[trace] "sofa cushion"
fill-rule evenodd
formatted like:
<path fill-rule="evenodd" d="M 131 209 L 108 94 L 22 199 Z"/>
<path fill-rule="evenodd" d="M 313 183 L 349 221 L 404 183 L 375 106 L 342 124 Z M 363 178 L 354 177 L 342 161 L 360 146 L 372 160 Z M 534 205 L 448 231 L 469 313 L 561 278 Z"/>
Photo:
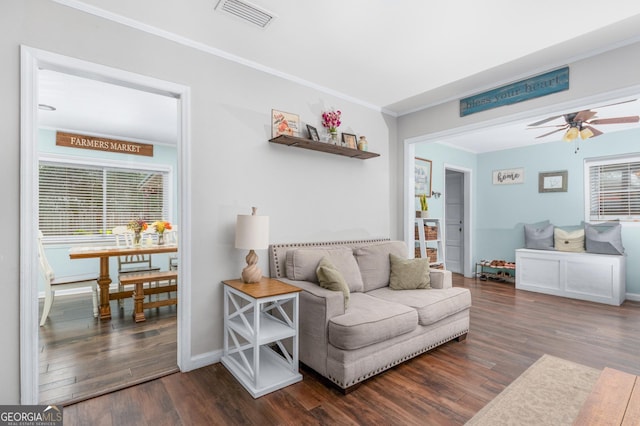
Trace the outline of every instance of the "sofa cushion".
<path fill-rule="evenodd" d="M 554 226 L 547 221 L 535 224 L 524 224 L 525 248 L 529 249 L 550 250 L 554 250 Z"/>
<path fill-rule="evenodd" d="M 395 291 L 389 288 L 382 288 L 366 293 L 368 295 L 389 302 L 400 304 L 415 309 L 418 315 L 419 324 L 424 326 L 432 324 L 442 319 L 471 307 L 471 295 L 468 289 L 457 287 L 445 289 L 422 289 L 399 291 Z"/>
<path fill-rule="evenodd" d="M 394 290 L 422 289 L 426 289 L 430 288 L 430 271 L 428 258 L 406 259 L 407 258 L 397 256 L 392 253 L 390 255 L 390 282 L 389 287 Z"/>
<path fill-rule="evenodd" d="M 590 253 L 620 255 L 624 254 L 624 248 L 622 244 L 621 229 L 621 224 L 619 223 L 607 223 L 594 225 L 586 223 L 584 224 L 585 234 L 585 239 L 586 251 Z"/>
<path fill-rule="evenodd" d="M 379 288 L 388 286 L 390 277 L 390 264 L 389 255 L 394 254 L 397 256 L 407 258 L 408 250 L 404 242 L 400 241 L 390 241 L 376 244 L 372 244 L 357 248 L 353 250 L 358 265 L 361 273 L 365 292 Z"/>
<path fill-rule="evenodd" d="M 328 326 L 329 342 L 335 347 L 346 350 L 356 349 L 387 340 L 394 337 L 410 332 L 415 329 L 418 323 L 418 315 L 415 309 L 401 304 L 391 302 L 362 293 L 353 293 L 350 300 L 349 307 L 344 314 L 331 318 Z"/>
<path fill-rule="evenodd" d="M 554 237 L 555 249 L 559 251 L 570 252 L 585 252 L 585 233 L 584 229 L 580 229 L 571 231 L 558 228 L 554 228 Z"/>
<path fill-rule="evenodd" d="M 353 255 L 352 249 L 348 247 L 310 247 L 308 248 L 300 248 L 287 251 L 286 256 L 286 275 L 288 279 L 302 281 L 307 281 L 318 283 L 316 270 L 322 258 L 326 257 L 342 275 L 348 285 L 351 292 L 363 290 L 363 282 L 358 265 Z"/>
<path fill-rule="evenodd" d="M 316 271 L 319 283 L 321 287 L 334 291 L 341 291 L 344 295 L 344 308 L 347 309 L 350 296 L 349 288 L 341 273 L 337 269 L 326 257 L 323 257 L 320 262 Z"/>

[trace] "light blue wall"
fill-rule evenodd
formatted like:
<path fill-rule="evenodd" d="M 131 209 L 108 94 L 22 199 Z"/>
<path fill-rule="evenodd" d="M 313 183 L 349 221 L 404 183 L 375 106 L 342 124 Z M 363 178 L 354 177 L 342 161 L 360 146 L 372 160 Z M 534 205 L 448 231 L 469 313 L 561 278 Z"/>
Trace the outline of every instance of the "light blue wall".
<path fill-rule="evenodd" d="M 639 151 L 640 129 L 601 135 L 595 139 L 579 142 L 580 150 L 575 154 L 575 143 L 552 142 L 515 149 L 479 154 L 477 158 L 476 224 L 474 238 L 476 259 L 496 259 L 515 260 L 514 250 L 524 246 L 523 224 L 549 220 L 556 226 L 580 226 L 584 219 L 584 184 L 583 168 L 584 160 L 589 158 L 614 155 Z M 622 236 L 627 255 L 627 292 L 640 296 L 640 248 L 640 226 L 633 224 L 623 225 Z M 568 191 L 556 193 L 538 193 L 538 172 L 568 170 Z M 492 171 L 506 168 L 524 168 L 524 183 L 511 185 L 492 185 Z"/>
<path fill-rule="evenodd" d="M 44 129 L 39 129 L 38 136 L 38 153 L 43 154 L 53 154 L 81 158 L 119 161 L 126 165 L 128 163 L 156 164 L 163 166 L 170 166 L 173 170 L 173 177 L 172 210 L 171 217 L 165 219 L 176 222 L 177 214 L 177 168 L 177 148 L 163 145 L 154 145 L 154 153 L 153 157 L 99 151 L 57 146 L 55 142 L 56 130 Z M 61 277 L 91 273 L 97 273 L 99 269 L 99 259 L 82 259 L 70 261 L 69 256 L 70 244 L 45 244 L 45 250 L 46 256 L 57 277 Z M 154 265 L 168 270 L 168 254 L 160 254 L 152 256 Z M 110 258 L 110 271 L 117 271 L 117 258 Z M 40 292 L 44 290 L 44 284 L 40 276 L 39 285 Z"/>
<path fill-rule="evenodd" d="M 445 166 L 452 166 L 471 170 L 474 175 L 474 171 L 477 167 L 477 155 L 466 151 L 454 148 L 450 146 L 438 143 L 426 143 L 416 145 L 415 150 L 415 156 L 433 161 L 432 162 L 432 190 L 444 194 L 445 176 Z M 443 218 L 444 204 L 444 197 L 437 198 L 432 197 L 428 199 L 430 217 L 439 218 Z M 420 203 L 416 197 L 416 210 L 420 210 Z"/>

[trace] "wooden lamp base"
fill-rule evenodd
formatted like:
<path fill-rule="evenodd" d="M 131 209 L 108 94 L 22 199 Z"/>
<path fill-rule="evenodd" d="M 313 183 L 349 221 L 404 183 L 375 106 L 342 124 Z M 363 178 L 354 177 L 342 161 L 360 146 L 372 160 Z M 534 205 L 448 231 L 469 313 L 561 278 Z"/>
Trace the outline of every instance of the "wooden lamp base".
<path fill-rule="evenodd" d="M 250 250 L 249 254 L 246 257 L 247 266 L 243 270 L 241 275 L 244 283 L 259 283 L 262 277 L 262 273 L 261 269 L 257 265 L 258 257 L 254 250 Z"/>

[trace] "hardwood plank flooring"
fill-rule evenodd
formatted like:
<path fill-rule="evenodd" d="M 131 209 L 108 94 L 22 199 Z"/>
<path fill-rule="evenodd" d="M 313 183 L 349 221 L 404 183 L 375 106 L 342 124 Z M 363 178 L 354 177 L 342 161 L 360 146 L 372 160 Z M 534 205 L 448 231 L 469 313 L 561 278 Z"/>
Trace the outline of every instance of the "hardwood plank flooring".
<path fill-rule="evenodd" d="M 454 285 L 468 288 L 472 291 L 471 328 L 464 342 L 450 342 L 374 377 L 348 395 L 343 395 L 307 368 L 302 367 L 303 381 L 254 400 L 220 363 L 186 373 L 178 373 L 63 408 L 65 425 L 99 424 L 104 425 L 229 425 L 233 424 L 256 425 L 357 425 L 380 424 L 407 425 L 462 425 L 545 353 L 600 369 L 606 366 L 640 375 L 640 302 L 627 302 L 617 307 L 516 290 L 512 284 L 473 280 L 454 275 Z"/>
<path fill-rule="evenodd" d="M 132 300 L 125 300 L 121 309 L 115 300 L 111 302 L 112 317 L 111 321 L 100 321 L 93 317 L 90 294 L 57 296 L 46 324 L 39 328 L 39 403 L 44 404 L 67 404 L 98 395 L 178 371 L 177 364 L 177 306 L 170 306 L 145 310 L 146 322 L 136 323 L 132 319 L 133 304 Z"/>

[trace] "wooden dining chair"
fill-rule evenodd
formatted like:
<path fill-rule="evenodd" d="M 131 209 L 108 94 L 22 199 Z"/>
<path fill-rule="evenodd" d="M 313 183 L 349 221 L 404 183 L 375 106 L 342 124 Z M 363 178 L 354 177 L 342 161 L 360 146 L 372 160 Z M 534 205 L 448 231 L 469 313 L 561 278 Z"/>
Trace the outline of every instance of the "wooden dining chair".
<path fill-rule="evenodd" d="M 42 240 L 43 234 L 39 230 L 38 243 L 38 255 L 40 270 L 44 279 L 45 291 L 45 297 L 44 306 L 40 323 L 40 327 L 45 324 L 53 303 L 56 291 L 73 289 L 91 287 L 92 291 L 93 311 L 94 318 L 98 316 L 98 297 L 97 282 L 98 274 L 94 273 L 88 274 L 60 277 L 56 277 L 54 271 L 50 265 L 46 257 Z"/>

